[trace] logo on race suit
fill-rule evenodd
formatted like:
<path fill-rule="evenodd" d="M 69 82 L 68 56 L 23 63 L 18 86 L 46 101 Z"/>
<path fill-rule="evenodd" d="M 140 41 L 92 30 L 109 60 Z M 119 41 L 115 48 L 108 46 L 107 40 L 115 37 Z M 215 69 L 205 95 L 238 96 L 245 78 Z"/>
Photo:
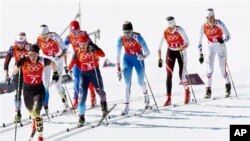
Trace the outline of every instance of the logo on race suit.
<path fill-rule="evenodd" d="M 166 38 L 169 38 L 167 39 L 171 41 L 176 40 L 180 38 L 179 34 L 172 34 L 174 35 L 170 35 Z"/>
<path fill-rule="evenodd" d="M 29 71 L 30 72 L 38 71 L 43 67 L 39 64 L 29 64 L 28 63 L 27 68 Z"/>
<path fill-rule="evenodd" d="M 209 28 L 207 31 L 208 34 L 213 34 L 218 32 L 218 28 Z"/>

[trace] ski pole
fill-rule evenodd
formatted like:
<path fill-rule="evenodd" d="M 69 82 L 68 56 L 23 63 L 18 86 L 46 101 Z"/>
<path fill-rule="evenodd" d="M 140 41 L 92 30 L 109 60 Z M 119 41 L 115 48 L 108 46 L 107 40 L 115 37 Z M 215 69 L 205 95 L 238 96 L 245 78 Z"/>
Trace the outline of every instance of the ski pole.
<path fill-rule="evenodd" d="M 160 113 L 157 103 L 154 96 L 153 92 L 149 83 L 149 81 L 145 72 L 145 70 L 142 64 L 141 60 L 138 60 L 140 63 L 142 70 L 143 68 L 143 73 L 145 77 L 150 91 L 152 96 L 157 109 L 158 113 Z"/>
<path fill-rule="evenodd" d="M 236 87 L 235 87 L 233 79 L 229 68 L 228 63 L 226 63 L 226 65 L 228 70 L 229 76 L 230 74 L 230 79 L 231 79 L 234 90 L 237 98 L 238 98 L 237 92 L 236 91 Z"/>
<path fill-rule="evenodd" d="M 179 51 L 183 64 L 184 69 L 186 73 L 187 78 L 190 85 L 193 96 L 196 104 L 197 104 L 197 102 L 194 92 L 191 81 L 189 75 L 188 71 L 187 73 L 186 65 L 184 61 L 184 57 L 182 53 L 182 51 Z"/>
<path fill-rule="evenodd" d="M 69 98 L 69 102 L 70 100 L 71 107 L 73 107 L 73 103 L 72 102 L 71 97 L 65 84 L 63 84 L 67 95 Z M 70 109 L 71 113 L 74 115 L 76 115 L 76 113 L 75 109 Z M 67 100 L 65 102 L 68 100 L 64 99 Z M 73 110 L 73 111 L 72 112 L 72 110 Z"/>
<path fill-rule="evenodd" d="M 232 77 L 231 72 L 228 65 L 227 61 L 227 57 L 226 46 L 224 42 L 223 48 L 224 46 L 224 50 L 225 58 L 226 66 L 228 70 L 229 75 L 232 82 L 233 87 L 237 98 L 238 98 L 237 91 L 236 93 L 236 88 L 234 84 L 233 78 Z"/>
<path fill-rule="evenodd" d="M 21 79 L 20 81 L 21 77 L 21 67 L 19 67 L 18 70 L 18 79 L 17 83 L 18 81 L 18 86 L 16 92 L 16 103 L 19 99 L 20 102 L 20 95 L 21 89 L 20 91 L 21 87 Z M 15 118 L 15 134 L 14 141 L 16 141 L 17 131 L 17 122 Z M 16 116 L 17 118 L 17 115 Z"/>

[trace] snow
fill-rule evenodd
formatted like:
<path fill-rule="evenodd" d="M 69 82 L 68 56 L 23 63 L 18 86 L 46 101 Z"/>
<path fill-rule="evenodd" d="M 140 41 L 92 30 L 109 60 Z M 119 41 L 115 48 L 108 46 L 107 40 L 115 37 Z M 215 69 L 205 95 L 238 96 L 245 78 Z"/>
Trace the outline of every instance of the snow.
<path fill-rule="evenodd" d="M 142 93 L 137 83 L 137 78 L 134 71 L 133 78 L 130 108 L 131 117 L 122 119 L 115 118 L 108 120 L 111 123 L 107 126 L 101 126 L 93 129 L 88 126 L 82 128 L 71 132 L 54 136 L 55 134 L 65 130 L 77 124 L 78 120 L 78 116 L 69 114 L 53 118 L 48 124 L 46 116 L 44 119 L 44 134 L 45 140 L 69 141 L 74 140 L 85 140 L 94 141 L 105 140 L 136 141 L 140 140 L 147 141 L 155 140 L 186 141 L 196 141 L 200 140 L 207 141 L 215 140 L 225 141 L 229 141 L 229 126 L 233 124 L 250 124 L 250 113 L 248 112 L 250 107 L 250 74 L 250 59 L 248 58 L 250 41 L 248 38 L 250 19 L 247 13 L 249 13 L 250 2 L 242 0 L 199 1 L 193 0 L 183 1 L 185 0 L 172 1 L 156 0 L 158 1 L 148 0 L 145 2 L 141 0 L 123 0 L 119 1 L 109 0 L 105 1 L 93 0 L 81 0 L 82 26 L 89 32 L 99 29 L 101 30 L 101 39 L 96 42 L 106 53 L 106 57 L 115 63 L 116 53 L 116 42 L 118 38 L 122 33 L 121 28 L 122 23 L 126 20 L 131 20 L 135 30 L 142 34 L 149 47 L 151 54 L 146 60 L 146 74 L 160 110 L 159 114 L 155 107 L 140 116 L 134 116 L 133 113 L 139 112 L 143 107 L 143 100 Z M 178 67 L 175 68 L 173 82 L 173 94 L 172 103 L 180 106 L 175 107 L 162 107 L 165 100 L 165 90 L 166 72 L 164 68 L 160 69 L 157 66 L 157 61 L 156 52 L 158 48 L 161 36 L 166 25 L 165 20 L 166 16 L 172 15 L 176 18 L 176 22 L 184 28 L 190 40 L 190 46 L 187 51 L 188 55 L 188 67 L 187 69 L 189 73 L 198 73 L 205 83 L 206 64 L 200 65 L 198 61 L 198 54 L 197 47 L 200 27 L 205 18 L 205 9 L 212 7 L 215 9 L 216 18 L 221 19 L 226 25 L 233 38 L 227 43 L 228 59 L 228 63 L 236 88 L 238 95 L 237 99 L 232 87 L 232 97 L 224 99 L 224 81 L 219 72 L 217 57 L 215 63 L 215 71 L 213 77 L 212 97 L 220 97 L 216 100 L 204 100 L 205 86 L 193 86 L 193 87 L 198 104 L 193 103 L 188 105 L 183 105 L 184 91 L 182 86 L 178 85 L 179 81 L 178 74 Z M 1 11 L 0 42 L 0 51 L 6 51 L 11 44 L 17 32 L 21 31 L 25 31 L 30 42 L 34 42 L 36 37 L 39 25 L 43 24 L 47 24 L 51 30 L 60 33 L 74 17 L 78 10 L 78 1 L 74 0 L 55 1 L 21 1 L 8 0 L 0 2 Z M 109 114 L 112 116 L 120 114 L 124 107 L 123 101 L 125 92 L 124 79 L 120 82 L 117 77 L 116 72 L 116 67 L 112 68 L 100 68 L 103 78 L 105 90 L 107 94 L 109 107 L 116 103 L 116 108 Z M 13 98 L 14 100 L 14 92 L 8 94 L 0 95 L 0 124 L 12 122 L 15 116 Z M 51 112 L 62 109 L 62 104 L 58 94 L 53 92 L 55 87 L 51 86 L 51 91 L 49 107 Z M 86 111 L 86 122 L 92 122 L 101 118 L 101 113 L 100 106 Z M 0 141 L 12 140 L 14 137 L 14 130 L 5 131 L 15 126 L 4 127 L 0 126 Z M 30 125 L 17 129 L 17 141 L 28 140 L 31 130 Z M 23 118 L 27 118 L 28 114 L 23 102 L 22 107 Z M 73 83 L 65 85 L 69 90 L 71 97 L 73 92 Z M 0 67 L 3 68 L 4 59 L 0 59 Z M 155 104 L 151 96 L 151 105 Z M 90 105 L 89 99 L 87 99 L 87 107 Z M 206 43 L 204 39 L 203 47 L 206 48 Z M 0 81 L 4 81 L 4 77 L 0 77 Z M 0 74 L 3 74 L 3 69 L 1 69 Z M 101 66 L 104 59 L 101 59 Z M 37 134 L 34 139 L 36 140 Z"/>

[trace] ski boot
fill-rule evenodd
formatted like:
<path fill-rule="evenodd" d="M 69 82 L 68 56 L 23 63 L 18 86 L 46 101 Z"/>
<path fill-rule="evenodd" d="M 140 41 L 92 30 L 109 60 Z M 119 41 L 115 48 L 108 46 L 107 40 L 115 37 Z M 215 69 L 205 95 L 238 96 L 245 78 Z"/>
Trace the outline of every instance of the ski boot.
<path fill-rule="evenodd" d="M 78 99 L 74 99 L 73 102 L 71 109 L 72 110 L 73 110 L 77 109 L 78 105 Z"/>
<path fill-rule="evenodd" d="M 188 87 L 185 91 L 185 95 L 184 104 L 188 104 L 190 101 L 190 91 Z"/>
<path fill-rule="evenodd" d="M 14 123 L 20 123 L 21 122 L 21 118 L 22 116 L 20 112 L 21 111 L 18 111 L 16 117 L 15 115 Z"/>
<path fill-rule="evenodd" d="M 101 106 L 103 114 L 104 117 L 107 113 L 108 112 L 107 103 L 106 101 L 101 101 Z"/>
<path fill-rule="evenodd" d="M 125 108 L 122 112 L 121 115 L 124 116 L 122 115 L 127 115 L 129 112 L 129 103 L 124 103 L 126 104 Z"/>
<path fill-rule="evenodd" d="M 207 87 L 206 91 L 206 95 L 205 95 L 204 99 L 208 99 L 211 98 L 211 93 L 212 95 L 211 88 L 212 87 Z"/>
<path fill-rule="evenodd" d="M 63 107 L 63 113 L 67 111 L 68 107 L 68 105 L 66 97 L 66 95 L 63 99 L 62 97 Z"/>
<path fill-rule="evenodd" d="M 84 115 L 80 115 L 78 124 L 78 128 L 83 127 L 85 122 L 85 118 Z"/>
<path fill-rule="evenodd" d="M 226 91 L 226 93 L 225 98 L 229 97 L 231 93 L 231 84 L 229 83 L 225 85 Z"/>
<path fill-rule="evenodd" d="M 167 99 L 165 103 L 164 102 L 164 106 L 170 106 L 171 104 L 171 95 L 169 94 L 167 94 Z"/>
<path fill-rule="evenodd" d="M 144 92 L 144 98 L 145 108 L 149 106 L 150 101 L 149 96 L 147 92 L 147 90 L 145 94 Z"/>

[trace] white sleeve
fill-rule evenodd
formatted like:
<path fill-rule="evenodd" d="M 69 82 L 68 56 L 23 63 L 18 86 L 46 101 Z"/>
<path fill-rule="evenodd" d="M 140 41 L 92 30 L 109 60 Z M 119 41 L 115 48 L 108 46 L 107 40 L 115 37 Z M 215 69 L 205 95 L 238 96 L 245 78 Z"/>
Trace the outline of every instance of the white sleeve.
<path fill-rule="evenodd" d="M 164 42 L 164 36 L 163 34 L 160 41 L 159 48 L 157 49 L 161 50 L 162 47 Z"/>
<path fill-rule="evenodd" d="M 225 25 L 222 21 L 218 20 L 218 25 L 222 30 L 225 38 L 228 37 L 228 39 L 231 39 L 231 36 L 228 30 Z"/>
<path fill-rule="evenodd" d="M 202 45 L 202 41 L 204 33 L 204 31 L 203 24 L 200 29 L 200 36 L 198 46 L 199 48 L 199 45 Z"/>
<path fill-rule="evenodd" d="M 180 34 L 184 41 L 184 45 L 189 46 L 189 40 L 183 28 L 179 27 L 178 30 Z"/>

